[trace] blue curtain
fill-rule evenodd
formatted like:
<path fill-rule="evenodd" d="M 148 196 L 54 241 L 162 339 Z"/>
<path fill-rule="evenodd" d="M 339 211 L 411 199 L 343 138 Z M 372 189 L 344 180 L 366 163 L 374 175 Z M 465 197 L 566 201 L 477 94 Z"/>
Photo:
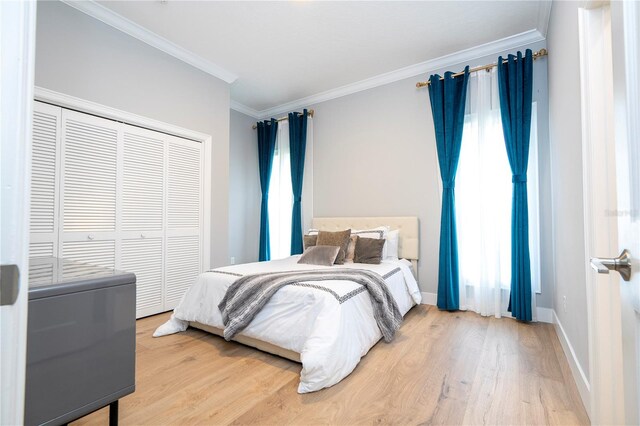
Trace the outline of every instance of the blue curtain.
<path fill-rule="evenodd" d="M 439 165 L 443 188 L 441 216 L 437 305 L 439 309 L 448 310 L 459 310 L 459 278 L 457 236 L 455 214 L 455 178 L 460 152 L 464 122 L 464 114 L 469 71 L 469 67 L 466 67 L 463 75 L 454 78 L 451 72 L 446 72 L 442 81 L 440 75 L 434 75 L 430 77 L 429 93 L 434 124 Z"/>
<path fill-rule="evenodd" d="M 291 174 L 293 194 L 292 224 L 291 233 L 291 255 L 303 253 L 303 239 L 301 211 L 301 198 L 302 194 L 307 130 L 307 111 L 305 108 L 302 115 L 295 113 L 289 113 L 288 117 L 290 144 L 290 158 Z"/>
<path fill-rule="evenodd" d="M 519 51 L 516 56 L 510 54 L 505 64 L 502 57 L 498 57 L 498 76 L 501 116 L 507 153 L 512 173 L 513 191 L 512 199 L 511 248 L 511 289 L 509 309 L 517 320 L 532 321 L 531 280 L 528 228 L 527 173 L 531 124 L 533 59 L 531 50 L 527 49 L 524 58 Z"/>
<path fill-rule="evenodd" d="M 276 142 L 277 126 L 277 120 L 273 119 L 257 123 L 258 145 L 259 167 L 260 182 L 262 194 L 260 226 L 259 261 L 263 261 L 270 260 L 270 239 L 269 228 L 268 205 L 268 194 Z"/>

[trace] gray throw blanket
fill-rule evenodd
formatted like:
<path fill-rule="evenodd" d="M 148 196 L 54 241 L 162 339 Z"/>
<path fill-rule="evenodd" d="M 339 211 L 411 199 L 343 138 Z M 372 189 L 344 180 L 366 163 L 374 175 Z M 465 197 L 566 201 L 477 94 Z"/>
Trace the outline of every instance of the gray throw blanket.
<path fill-rule="evenodd" d="M 386 343 L 392 341 L 395 333 L 401 325 L 403 318 L 394 299 L 381 276 L 368 270 L 334 269 L 330 270 L 297 271 L 257 274 L 244 276 L 232 283 L 218 307 L 220 310 L 225 327 L 224 338 L 230 340 L 247 326 L 276 292 L 284 286 L 302 282 L 336 280 L 347 280 L 365 286 L 371 297 L 376 322 L 380 329 Z"/>

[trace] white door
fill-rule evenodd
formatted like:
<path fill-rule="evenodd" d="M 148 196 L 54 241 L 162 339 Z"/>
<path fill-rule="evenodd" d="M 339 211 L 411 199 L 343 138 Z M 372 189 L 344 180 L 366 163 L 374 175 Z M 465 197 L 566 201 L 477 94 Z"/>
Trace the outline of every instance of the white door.
<path fill-rule="evenodd" d="M 580 21 L 585 209 L 587 264 L 591 266 L 588 277 L 590 371 L 591 375 L 591 419 L 594 424 L 638 424 L 640 420 L 640 299 L 640 39 L 640 5 L 635 2 L 612 2 L 610 6 L 580 10 Z M 629 255 L 630 268 L 626 268 L 622 259 L 615 266 L 615 259 L 625 249 Z"/>
<path fill-rule="evenodd" d="M 164 309 L 167 310 L 175 308 L 188 288 L 193 284 L 201 272 L 203 245 L 202 231 L 203 227 L 203 211 L 202 207 L 203 193 L 203 182 L 202 175 L 203 165 L 202 144 L 197 142 L 168 135 L 167 175 L 166 246 Z"/>
<path fill-rule="evenodd" d="M 58 148 L 61 131 L 61 108 L 46 104 L 37 102 L 34 104 L 33 121 L 31 183 L 30 240 L 29 252 L 30 257 L 41 256 L 58 256 L 59 204 L 57 195 L 60 178 L 60 157 Z"/>
<path fill-rule="evenodd" d="M 624 419 L 627 424 L 640 424 L 640 3 L 634 2 L 612 2 L 612 28 L 614 101 L 615 107 L 615 146 L 617 194 L 618 244 L 617 250 L 612 255 L 628 250 L 631 264 L 631 275 L 628 280 L 622 281 L 617 275 L 621 305 L 622 364 L 618 366 L 622 377 L 625 408 Z"/>
<path fill-rule="evenodd" d="M 0 82 L 1 101 L 0 106 L 0 182 L 1 186 L 0 201 L 0 262 L 2 266 L 0 279 L 0 425 L 23 424 L 24 400 L 28 291 L 29 208 L 31 119 L 33 88 L 36 2 L 6 2 L 0 2 L 0 58 L 1 63 Z"/>
<path fill-rule="evenodd" d="M 109 268 L 116 268 L 117 184 L 119 179 L 117 166 L 120 154 L 119 143 L 121 136 L 121 124 L 114 121 L 64 109 L 62 113 L 61 177 L 60 191 L 61 213 L 60 223 L 61 233 L 59 253 L 64 258 Z"/>
<path fill-rule="evenodd" d="M 123 138 L 122 181 L 121 198 L 121 247 L 119 268 L 136 274 L 136 307 L 137 317 L 142 317 L 163 311 L 164 276 L 165 182 L 166 178 L 165 167 L 166 135 L 156 132 L 129 125 L 124 125 Z"/>

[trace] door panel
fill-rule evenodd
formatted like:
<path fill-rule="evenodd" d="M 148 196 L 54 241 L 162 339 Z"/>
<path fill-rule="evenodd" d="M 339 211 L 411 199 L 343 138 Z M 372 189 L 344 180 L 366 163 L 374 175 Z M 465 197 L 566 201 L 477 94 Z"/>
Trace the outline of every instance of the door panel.
<path fill-rule="evenodd" d="M 32 156 L 31 195 L 31 207 L 30 230 L 32 232 L 53 234 L 56 230 L 56 201 L 55 197 L 57 181 L 56 171 L 57 159 L 57 144 L 60 126 L 60 108 L 40 103 L 34 113 L 33 124 Z"/>
<path fill-rule="evenodd" d="M 168 152 L 168 205 L 167 209 L 168 229 L 192 229 L 197 231 L 200 227 L 201 205 L 201 144 L 196 142 L 172 138 L 169 143 Z"/>
<path fill-rule="evenodd" d="M 80 231 L 116 231 L 116 192 L 118 133 L 119 123 L 66 110 L 63 113 L 63 228 L 65 232 Z"/>
<path fill-rule="evenodd" d="M 633 201 L 639 195 L 631 164 L 639 159 L 638 135 L 640 118 L 638 82 L 640 78 L 640 15 L 636 2 L 613 2 L 600 7 L 580 9 L 583 130 L 583 168 L 585 211 L 585 241 L 593 269 L 588 275 L 590 385 L 591 419 L 594 424 L 637 424 L 640 420 L 638 388 L 640 381 L 640 315 L 634 308 L 634 300 L 640 286 L 639 266 L 640 244 L 640 215 Z M 631 255 L 632 271 L 630 281 L 623 280 L 614 263 L 605 268 L 603 264 L 618 256 L 625 248 Z"/>
<path fill-rule="evenodd" d="M 24 405 L 28 294 L 28 260 L 31 166 L 30 168 L 34 79 L 34 62 L 37 2 L 0 1 L 0 60 L 1 64 L 0 81 L 0 133 L 0 262 L 3 270 L 12 272 L 0 277 L 0 399 L 0 425 L 24 424 Z"/>
<path fill-rule="evenodd" d="M 184 237 L 167 237 L 167 244 L 166 276 L 164 308 L 167 310 L 175 307 L 178 303 L 186 291 L 195 281 L 201 272 L 201 263 L 200 240 L 199 236 L 188 236 Z"/>
<path fill-rule="evenodd" d="M 34 257 L 45 256 L 50 257 L 54 256 L 54 242 L 31 242 L 29 246 L 29 257 Z"/>
<path fill-rule="evenodd" d="M 163 238 L 139 238 L 123 240 L 121 252 L 121 269 L 136 274 L 136 316 L 139 318 L 143 316 L 154 314 L 162 311 L 163 299 Z"/>
<path fill-rule="evenodd" d="M 115 269 L 115 252 L 116 244 L 115 240 L 91 240 L 87 241 L 67 241 L 63 242 L 62 257 L 68 259 L 103 267 Z"/>
<path fill-rule="evenodd" d="M 622 348 L 622 375 L 625 413 L 624 417 L 626 424 L 640 424 L 640 418 L 640 169 L 640 5 L 636 2 L 611 2 L 611 25 L 612 37 L 614 102 L 615 108 L 615 163 L 617 204 L 616 213 L 618 226 L 617 233 L 618 246 L 614 256 L 626 249 L 631 255 L 632 273 L 629 281 L 622 281 L 618 274 L 614 274 L 619 289 L 620 321 Z"/>
<path fill-rule="evenodd" d="M 163 230 L 164 194 L 164 142 L 161 138 L 161 134 L 125 125 L 124 138 L 122 205 L 122 231 L 140 231 Z"/>
<path fill-rule="evenodd" d="M 30 257 L 37 256 L 55 256 L 57 252 L 57 245 L 59 214 L 58 192 L 60 163 L 59 146 L 61 130 L 61 108 L 35 101 L 34 106 L 31 168 L 32 166 L 31 187 L 31 193 L 30 234 L 31 238 Z"/>
<path fill-rule="evenodd" d="M 167 163 L 167 191 L 166 272 L 164 310 L 172 309 L 177 305 L 185 291 L 191 286 L 201 272 L 202 244 L 201 234 L 202 230 L 202 144 L 192 141 L 173 137 L 169 137 Z"/>

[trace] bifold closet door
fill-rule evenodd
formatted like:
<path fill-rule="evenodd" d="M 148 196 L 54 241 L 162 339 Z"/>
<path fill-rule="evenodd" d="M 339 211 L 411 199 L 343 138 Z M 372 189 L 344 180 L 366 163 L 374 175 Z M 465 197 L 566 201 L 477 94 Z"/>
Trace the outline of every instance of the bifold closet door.
<path fill-rule="evenodd" d="M 35 101 L 33 120 L 31 193 L 30 232 L 30 240 L 29 251 L 30 257 L 41 256 L 58 256 L 58 223 L 59 213 L 58 208 L 57 187 L 59 183 L 59 141 L 61 130 L 61 108 Z"/>
<path fill-rule="evenodd" d="M 138 318 L 163 311 L 164 272 L 165 180 L 166 135 L 129 125 L 123 125 L 123 144 L 121 200 L 121 233 L 120 270 L 136 273 L 137 283 L 136 309 Z"/>
<path fill-rule="evenodd" d="M 203 235 L 203 147 L 201 143 L 42 103 L 35 101 L 33 141 L 30 256 L 55 256 L 134 273 L 137 278 L 137 318 L 173 309 L 202 271 Z"/>
<path fill-rule="evenodd" d="M 167 166 L 166 253 L 166 266 L 164 301 L 164 309 L 172 309 L 178 304 L 186 290 L 193 284 L 202 270 L 202 225 L 203 221 L 202 212 L 203 186 L 202 172 L 203 166 L 203 151 L 201 143 L 175 137 L 169 136 L 168 140 L 166 161 Z"/>
<path fill-rule="evenodd" d="M 120 123 L 73 111 L 62 109 L 61 178 L 60 188 L 61 200 L 61 257 L 110 268 L 116 268 L 116 239 L 118 168 L 119 144 L 121 129 Z"/>

